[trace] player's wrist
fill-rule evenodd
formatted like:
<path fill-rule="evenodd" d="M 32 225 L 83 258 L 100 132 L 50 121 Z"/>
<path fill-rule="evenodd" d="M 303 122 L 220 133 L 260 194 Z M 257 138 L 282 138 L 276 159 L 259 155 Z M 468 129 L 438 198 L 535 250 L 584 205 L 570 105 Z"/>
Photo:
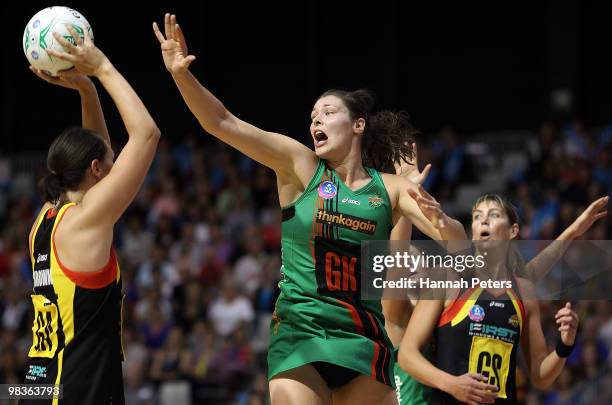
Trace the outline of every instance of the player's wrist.
<path fill-rule="evenodd" d="M 565 344 L 561 338 L 559 338 L 556 346 L 555 351 L 558 356 L 562 358 L 566 358 L 570 356 L 575 346 L 575 337 L 572 342 L 571 345 Z"/>
<path fill-rule="evenodd" d="M 435 380 L 436 382 L 436 388 L 449 394 L 453 395 L 453 388 L 455 385 L 455 381 L 458 377 L 448 374 L 449 373 L 445 373 Z"/>
<path fill-rule="evenodd" d="M 94 83 L 87 77 L 83 79 L 83 80 L 79 82 L 76 89 L 82 97 L 93 96 L 91 95 L 96 95 L 97 92 Z"/>
<path fill-rule="evenodd" d="M 106 77 L 111 75 L 116 71 L 114 67 L 108 58 L 104 57 L 104 59 L 100 64 L 95 71 L 93 76 L 95 76 L 99 79 L 101 80 Z"/>

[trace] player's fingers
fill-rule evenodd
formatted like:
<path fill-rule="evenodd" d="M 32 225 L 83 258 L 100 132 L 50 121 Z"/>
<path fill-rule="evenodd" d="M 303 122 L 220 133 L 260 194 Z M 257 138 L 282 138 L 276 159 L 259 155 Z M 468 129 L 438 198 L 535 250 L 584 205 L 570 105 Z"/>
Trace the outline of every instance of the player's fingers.
<path fill-rule="evenodd" d="M 71 35 L 77 45 L 82 45 L 83 43 L 83 41 L 81 37 L 72 25 L 68 24 L 66 24 L 66 27 L 68 31 Z"/>
<path fill-rule="evenodd" d="M 60 44 L 65 50 L 69 52 L 75 48 L 73 44 L 64 38 L 58 33 L 57 32 L 53 32 L 54 37 Z"/>
<path fill-rule="evenodd" d="M 410 188 L 408 189 L 407 190 L 408 194 L 414 199 L 418 201 L 419 196 L 420 197 L 416 191 L 414 189 Z"/>
<path fill-rule="evenodd" d="M 477 373 L 468 373 L 468 375 L 472 378 L 477 380 L 478 381 L 484 381 L 488 380 L 482 375 Z"/>
<path fill-rule="evenodd" d="M 74 55 L 69 54 L 65 52 L 60 52 L 52 50 L 46 50 L 46 51 L 50 56 L 55 57 L 62 60 L 68 61 L 75 64 L 76 58 Z"/>
<path fill-rule="evenodd" d="M 88 26 L 83 26 L 83 34 L 84 38 L 83 42 L 85 43 L 89 43 L 93 42 L 93 38 L 91 37 L 90 30 L 91 28 Z"/>
<path fill-rule="evenodd" d="M 176 17 L 175 15 L 171 15 L 170 20 L 170 27 L 173 39 L 177 40 L 178 38 L 176 32 Z"/>
<path fill-rule="evenodd" d="M 43 80 L 49 83 L 56 84 L 58 83 L 58 80 L 42 71 L 31 66 L 30 65 L 30 70 L 36 75 Z"/>
<path fill-rule="evenodd" d="M 429 194 L 422 185 L 418 185 L 420 193 L 426 198 L 430 199 L 431 200 L 436 201 L 434 197 Z"/>
<path fill-rule="evenodd" d="M 181 28 L 177 22 L 175 29 L 176 35 L 177 35 L 177 39 L 181 45 L 186 47 L 186 40 Z"/>
<path fill-rule="evenodd" d="M 598 220 L 602 218 L 607 216 L 608 215 L 608 211 L 603 211 L 595 215 L 595 220 Z"/>
<path fill-rule="evenodd" d="M 153 30 L 156 37 L 160 43 L 161 45 L 165 40 L 165 39 L 163 35 L 160 31 L 158 26 L 156 22 L 153 22 Z"/>
<path fill-rule="evenodd" d="M 485 402 L 488 400 L 486 400 L 479 395 L 477 394 L 471 394 L 469 397 L 470 400 L 477 404 L 487 403 L 491 403 L 489 402 Z"/>
<path fill-rule="evenodd" d="M 165 33 L 165 37 L 168 39 L 174 39 L 172 36 L 171 32 L 170 23 L 170 14 L 168 13 L 167 12 L 164 16 Z"/>
<path fill-rule="evenodd" d="M 480 382 L 477 383 L 477 388 L 480 390 L 493 392 L 494 395 L 497 396 L 496 392 L 498 391 L 498 387 L 494 385 L 488 383 L 486 378 L 485 377 L 484 381 Z"/>
<path fill-rule="evenodd" d="M 431 164 L 427 164 L 421 173 L 418 179 L 419 180 L 419 184 L 423 184 L 428 176 L 432 167 Z"/>
<path fill-rule="evenodd" d="M 566 316 L 564 316 L 557 319 L 556 322 L 557 324 L 562 323 L 568 323 L 575 319 L 575 318 L 570 315 Z"/>
<path fill-rule="evenodd" d="M 162 33 L 160 29 L 158 24 L 155 22 L 153 22 L 153 27 L 154 33 L 160 44 L 163 44 L 166 39 L 165 34 Z"/>
<path fill-rule="evenodd" d="M 67 78 L 79 75 L 81 75 L 81 73 L 74 68 L 69 68 L 71 69 L 63 70 L 58 72 L 58 76 L 62 78 L 66 77 Z"/>

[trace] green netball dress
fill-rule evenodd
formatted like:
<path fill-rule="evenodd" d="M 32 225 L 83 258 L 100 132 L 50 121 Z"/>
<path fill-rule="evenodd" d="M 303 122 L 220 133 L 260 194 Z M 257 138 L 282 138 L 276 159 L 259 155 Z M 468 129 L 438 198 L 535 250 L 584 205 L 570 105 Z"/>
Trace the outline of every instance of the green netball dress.
<path fill-rule="evenodd" d="M 396 362 L 394 368 L 394 376 L 396 387 L 397 400 L 399 405 L 427 405 L 431 394 L 432 388 L 420 383 L 402 369 L 397 361 L 399 348 L 395 350 Z M 425 357 L 429 359 L 433 357 L 431 345 L 428 344 L 422 352 Z"/>
<path fill-rule="evenodd" d="M 310 363 L 326 362 L 370 376 L 380 382 L 395 388 L 393 374 L 394 358 L 392 345 L 386 334 L 380 301 L 360 301 L 361 267 L 361 253 L 360 242 L 366 240 L 388 240 L 392 222 L 392 207 L 381 177 L 377 171 L 366 167 L 371 179 L 368 184 L 354 191 L 347 187 L 325 161 L 321 160 L 309 185 L 295 203 L 283 209 L 282 236 L 282 268 L 283 278 L 279 284 L 281 291 L 270 328 L 271 339 L 268 355 L 269 379 L 282 372 Z"/>

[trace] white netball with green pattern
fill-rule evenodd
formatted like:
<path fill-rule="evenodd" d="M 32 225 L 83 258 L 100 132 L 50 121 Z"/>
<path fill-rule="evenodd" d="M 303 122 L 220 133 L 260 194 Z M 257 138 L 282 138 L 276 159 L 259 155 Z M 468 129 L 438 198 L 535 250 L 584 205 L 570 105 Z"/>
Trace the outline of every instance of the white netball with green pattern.
<path fill-rule="evenodd" d="M 40 11 L 33 16 L 28 23 L 25 29 L 23 37 L 23 46 L 24 52 L 30 64 L 36 68 L 40 69 L 51 75 L 56 76 L 58 71 L 71 68 L 73 64 L 48 55 L 46 50 L 51 49 L 58 51 L 64 51 L 63 47 L 58 42 L 53 36 L 53 32 L 57 32 L 63 37 L 74 44 L 74 40 L 65 26 L 70 25 L 83 37 L 84 30 L 87 29 L 90 36 L 93 38 L 93 33 L 90 25 L 83 15 L 77 11 L 67 7 L 57 6 L 46 8 Z"/>

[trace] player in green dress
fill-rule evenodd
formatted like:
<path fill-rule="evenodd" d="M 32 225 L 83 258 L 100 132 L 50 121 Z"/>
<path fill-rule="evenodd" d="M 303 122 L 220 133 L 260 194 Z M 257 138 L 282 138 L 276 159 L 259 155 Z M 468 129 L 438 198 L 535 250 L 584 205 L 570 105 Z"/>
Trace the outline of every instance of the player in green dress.
<path fill-rule="evenodd" d="M 467 239 L 460 222 L 446 216 L 436 201 L 420 187 L 401 177 L 384 173 L 392 161 L 411 156 L 411 130 L 405 115 L 371 112 L 372 98 L 367 91 L 332 91 L 324 93 L 316 102 L 311 113 L 310 133 L 314 143 L 314 151 L 290 137 L 262 130 L 237 118 L 190 73 L 189 66 L 196 58 L 189 54 L 184 37 L 175 17 L 167 14 L 164 20 L 165 36 L 154 23 L 154 31 L 160 43 L 164 62 L 187 105 L 206 131 L 274 171 L 276 175 L 279 198 L 283 213 L 282 233 L 283 279 L 280 284 L 281 292 L 270 329 L 271 339 L 268 356 L 270 389 L 273 404 L 324 404 L 363 403 L 392 404 L 397 403 L 394 390 L 392 346 L 386 334 L 379 301 L 361 301 L 360 296 L 360 243 L 367 240 L 388 239 L 392 225 L 403 216 L 432 239 L 443 240 Z M 271 108 L 282 99 L 271 102 Z"/>
<path fill-rule="evenodd" d="M 385 329 L 394 348 L 394 353 L 396 362 L 394 368 L 394 378 L 396 389 L 397 401 L 399 405 L 426 405 L 431 392 L 431 388 L 419 382 L 399 366 L 397 359 L 400 343 L 404 335 L 413 309 L 417 302 L 417 297 L 407 293 L 402 299 L 382 299 L 382 306 L 385 319 Z M 412 161 L 401 161 L 394 164 L 395 171 L 398 176 L 406 177 L 416 184 L 423 184 L 432 166 L 427 164 L 422 172 L 419 171 L 417 147 L 415 142 L 412 146 L 413 152 Z M 390 240 L 411 240 L 412 226 L 408 220 L 401 218 L 391 231 Z M 424 351 L 429 358 L 431 348 L 427 347 Z M 413 275 L 419 276 L 418 269 Z"/>

